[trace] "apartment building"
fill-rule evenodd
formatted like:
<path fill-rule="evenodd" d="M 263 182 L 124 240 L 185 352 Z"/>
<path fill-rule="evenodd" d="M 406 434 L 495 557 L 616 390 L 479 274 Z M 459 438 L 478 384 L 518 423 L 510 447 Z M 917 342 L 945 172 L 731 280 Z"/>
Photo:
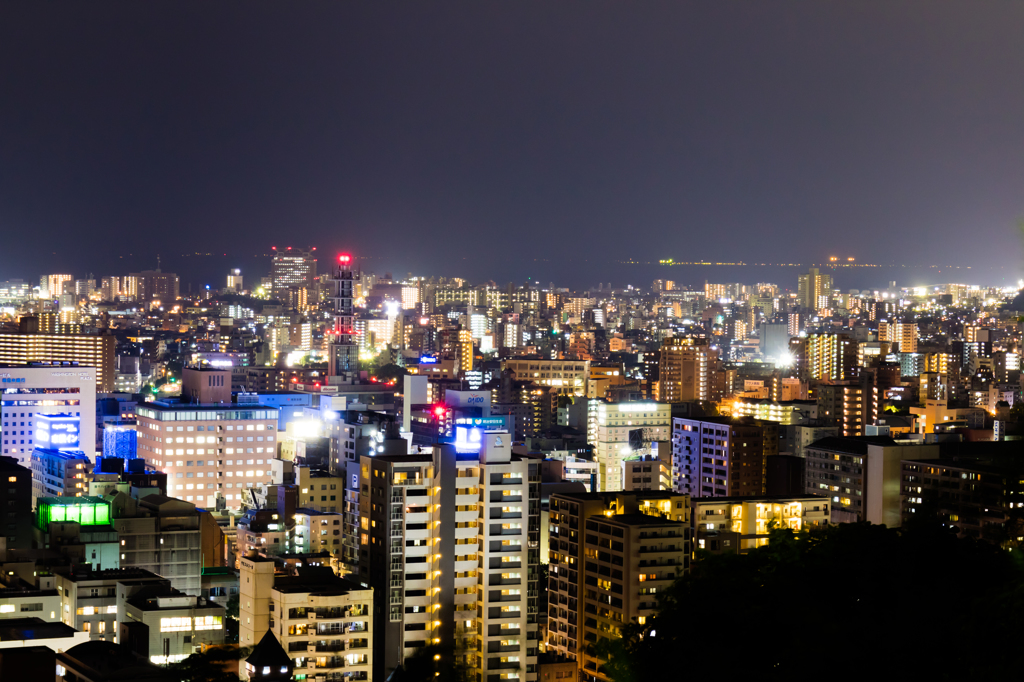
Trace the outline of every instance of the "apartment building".
<path fill-rule="evenodd" d="M 768 544 L 768 532 L 775 527 L 800 531 L 827 525 L 830 521 L 829 498 L 818 495 L 807 495 L 796 497 L 758 497 L 692 498 L 692 511 L 695 548 L 718 553 L 745 553 L 751 549 Z"/>
<path fill-rule="evenodd" d="M 617 637 L 625 623 L 642 622 L 654 612 L 658 594 L 689 568 L 690 546 L 690 497 L 675 493 L 607 492 L 603 493 L 553 493 L 549 501 L 548 628 L 547 650 L 559 657 L 576 661 L 581 680 L 608 680 L 601 668 L 603 661 L 589 653 L 589 647 L 600 640 Z"/>
<path fill-rule="evenodd" d="M 374 654 L 374 613 L 373 590 L 337 577 L 330 568 L 319 566 L 298 567 L 284 574 L 276 574 L 274 559 L 258 556 L 247 556 L 240 559 L 239 622 L 239 645 L 245 647 L 256 646 L 270 630 L 291 659 L 296 679 L 346 681 L 372 680 Z M 243 660 L 238 673 L 245 680 L 253 679 L 252 670 L 247 669 Z"/>
<path fill-rule="evenodd" d="M 864 436 L 860 437 L 830 437 L 817 441 L 806 448 L 806 493 L 828 496 L 831 501 L 831 519 L 832 523 L 866 521 L 895 528 L 901 525 L 901 500 L 902 460 L 931 460 L 940 458 L 940 445 L 896 441 L 888 436 Z"/>
<path fill-rule="evenodd" d="M 671 337 L 663 340 L 658 365 L 657 400 L 667 403 L 673 403 L 712 399 L 714 393 L 712 375 L 718 369 L 719 351 L 710 347 L 705 339 Z"/>
<path fill-rule="evenodd" d="M 37 333 L 0 333 L 0 364 L 10 368 L 0 373 L 11 372 L 17 367 L 49 365 L 52 372 L 71 372 L 76 375 L 87 368 L 91 368 L 96 392 L 113 392 L 115 373 L 114 365 L 116 340 L 112 335 L 55 334 Z"/>
<path fill-rule="evenodd" d="M 538 641 L 537 587 L 540 539 L 540 459 L 512 454 L 509 433 L 484 431 L 479 438 L 456 438 L 462 446 L 441 445 L 429 455 L 380 455 L 361 458 L 359 578 L 381 589 L 375 615 L 385 621 L 376 626 L 383 640 L 375 674 L 385 677 L 418 648 L 429 644 L 452 645 L 460 662 L 475 672 L 480 680 L 534 680 Z"/>
<path fill-rule="evenodd" d="M 672 490 L 672 478 L 671 457 L 667 455 L 663 458 L 656 455 L 643 455 L 623 460 L 621 478 L 624 491 L 667 491 Z"/>
<path fill-rule="evenodd" d="M 713 497 L 759 496 L 765 494 L 766 476 L 766 457 L 778 454 L 778 425 L 773 422 L 761 422 L 749 418 L 733 419 L 714 417 L 701 419 L 677 418 L 672 419 L 672 440 L 674 485 L 676 491 L 696 496 Z"/>
<path fill-rule="evenodd" d="M 167 474 L 168 494 L 207 507 L 216 508 L 218 498 L 223 499 L 227 508 L 240 508 L 246 490 L 261 482 L 272 482 L 271 461 L 276 457 L 277 409 L 258 405 L 191 405 L 156 400 L 137 407 L 138 454 Z"/>

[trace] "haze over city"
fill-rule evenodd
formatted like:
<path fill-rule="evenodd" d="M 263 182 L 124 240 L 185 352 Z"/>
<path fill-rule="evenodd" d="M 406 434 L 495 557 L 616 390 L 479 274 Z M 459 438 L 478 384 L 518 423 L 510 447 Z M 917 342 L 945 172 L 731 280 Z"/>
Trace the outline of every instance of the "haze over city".
<path fill-rule="evenodd" d="M 619 287 L 661 275 L 614 268 L 619 259 L 821 263 L 833 255 L 904 266 L 951 265 L 978 269 L 980 284 L 1004 284 L 1020 277 L 1024 133 L 1023 43 L 1024 9 L 1017 3 L 920 2 L 788 3 L 784 12 L 757 2 L 624 4 L 606 3 L 436 3 L 414 7 L 383 4 L 114 3 L 56 8 L 40 3 L 4 3 L 0 17 L 0 228 L 6 236 L 0 256 L 0 277 L 29 277 L 42 270 L 79 272 L 154 267 L 157 253 L 197 287 L 227 266 L 249 268 L 249 257 L 279 243 L 357 252 L 381 271 L 521 281 L 531 276 L 579 288 L 610 279 Z M 209 267 L 175 258 L 193 253 L 228 253 L 232 262 Z M 884 286 L 853 276 L 846 287 Z M 32 237 L 47 235 L 45 250 Z"/>

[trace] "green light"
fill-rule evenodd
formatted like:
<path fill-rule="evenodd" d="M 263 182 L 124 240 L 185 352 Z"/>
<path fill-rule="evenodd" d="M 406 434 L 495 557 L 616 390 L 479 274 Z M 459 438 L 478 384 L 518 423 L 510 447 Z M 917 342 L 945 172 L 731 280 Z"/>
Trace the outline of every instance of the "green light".
<path fill-rule="evenodd" d="M 109 525 L 111 520 L 109 502 L 98 497 L 49 497 L 39 499 L 37 503 L 36 524 L 38 528 L 45 531 L 49 529 L 50 523 L 75 522 L 83 526 Z"/>

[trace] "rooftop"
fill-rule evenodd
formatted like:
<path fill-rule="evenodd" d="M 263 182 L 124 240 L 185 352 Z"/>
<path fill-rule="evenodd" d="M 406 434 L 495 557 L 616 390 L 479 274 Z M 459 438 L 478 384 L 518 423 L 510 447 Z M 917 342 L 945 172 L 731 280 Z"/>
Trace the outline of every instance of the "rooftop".
<path fill-rule="evenodd" d="M 73 637 L 76 631 L 73 627 L 59 622 L 47 622 L 39 618 L 14 618 L 10 619 L 0 619 L 0 641 L 6 642 L 24 640 L 41 640 Z"/>
<path fill-rule="evenodd" d="M 670 525 L 684 527 L 688 527 L 688 523 L 670 520 L 663 517 L 636 513 L 620 514 L 609 516 L 592 516 L 588 520 L 598 520 L 604 522 L 615 523 L 623 525 L 634 526 L 656 525 L 661 526 Z"/>
<path fill-rule="evenodd" d="M 720 503 L 765 502 L 778 503 L 798 501 L 829 501 L 827 496 L 811 494 L 805 494 L 803 495 L 756 496 L 744 497 L 739 496 L 731 497 L 706 497 L 692 498 L 692 503 Z"/>
<path fill-rule="evenodd" d="M 274 590 L 284 593 L 306 593 L 322 595 L 343 595 L 355 590 L 361 590 L 366 589 L 357 584 L 336 576 L 331 568 L 325 567 L 310 566 L 297 568 L 297 575 L 277 577 L 274 582 Z"/>

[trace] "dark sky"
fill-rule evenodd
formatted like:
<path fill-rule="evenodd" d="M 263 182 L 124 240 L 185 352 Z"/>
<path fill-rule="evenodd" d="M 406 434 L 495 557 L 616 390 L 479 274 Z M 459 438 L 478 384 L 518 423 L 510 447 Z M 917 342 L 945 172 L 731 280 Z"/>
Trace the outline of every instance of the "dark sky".
<path fill-rule="evenodd" d="M 216 252 L 250 269 L 270 246 L 314 244 L 329 254 L 343 248 L 372 259 L 378 269 L 521 280 L 533 270 L 546 281 L 564 272 L 593 281 L 612 279 L 608 263 L 624 257 L 818 262 L 833 254 L 870 262 L 949 263 L 1024 271 L 1016 221 L 1024 211 L 1024 3 L 942 1 L 752 2 L 494 2 L 15 2 L 7 0 L 0 9 L 0 279 L 64 270 L 101 276 L 152 266 L 158 252 L 176 269 L 213 267 L 200 259 L 174 260 L 183 253 Z"/>

